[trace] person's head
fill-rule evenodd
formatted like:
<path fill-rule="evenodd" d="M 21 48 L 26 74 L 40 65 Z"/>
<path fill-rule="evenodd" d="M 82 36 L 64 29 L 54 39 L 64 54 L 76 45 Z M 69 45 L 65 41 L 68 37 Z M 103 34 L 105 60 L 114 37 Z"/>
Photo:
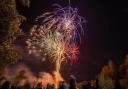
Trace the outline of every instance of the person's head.
<path fill-rule="evenodd" d="M 70 85 L 75 85 L 75 79 L 71 78 L 70 81 Z"/>
<path fill-rule="evenodd" d="M 84 81 L 83 80 L 82 85 L 86 86 L 88 82 L 86 81 Z"/>
<path fill-rule="evenodd" d="M 62 81 L 62 84 L 65 84 L 65 81 Z"/>
<path fill-rule="evenodd" d="M 55 89 L 55 84 L 52 84 L 52 88 Z"/>
<path fill-rule="evenodd" d="M 59 82 L 59 87 L 63 86 L 62 85 L 62 81 Z"/>

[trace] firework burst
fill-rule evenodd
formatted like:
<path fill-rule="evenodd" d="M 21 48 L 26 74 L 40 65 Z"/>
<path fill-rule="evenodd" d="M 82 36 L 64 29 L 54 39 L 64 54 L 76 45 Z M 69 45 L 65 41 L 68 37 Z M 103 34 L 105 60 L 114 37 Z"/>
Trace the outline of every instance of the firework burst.
<path fill-rule="evenodd" d="M 54 4 L 55 9 L 54 10 L 53 12 L 47 12 L 42 15 L 37 17 L 36 20 L 38 24 L 33 26 L 30 31 L 30 37 L 26 42 L 28 46 L 29 52 L 29 54 L 36 53 L 36 54 L 39 53 L 44 54 L 50 57 L 51 61 L 56 64 L 56 70 L 59 71 L 61 66 L 61 64 L 62 62 L 67 60 L 68 59 L 73 63 L 77 61 L 78 60 L 79 52 L 79 43 L 81 43 L 81 35 L 85 34 L 84 33 L 84 31 L 82 25 L 85 21 L 84 21 L 83 17 L 81 17 L 78 13 L 78 9 L 76 8 L 72 8 L 71 6 L 63 7 L 57 4 Z"/>

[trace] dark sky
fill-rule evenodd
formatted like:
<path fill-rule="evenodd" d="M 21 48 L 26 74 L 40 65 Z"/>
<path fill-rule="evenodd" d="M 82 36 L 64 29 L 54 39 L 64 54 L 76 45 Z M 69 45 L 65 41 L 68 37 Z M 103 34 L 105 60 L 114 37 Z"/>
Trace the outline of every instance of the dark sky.
<path fill-rule="evenodd" d="M 106 64 L 109 58 L 113 58 L 112 59 L 115 63 L 119 64 L 123 62 L 123 58 L 128 52 L 128 3 L 126 1 L 122 0 L 118 1 L 119 0 L 71 0 L 71 6 L 79 8 L 79 12 L 81 16 L 83 16 L 86 20 L 87 21 L 85 25 L 84 26 L 85 34 L 82 38 L 82 44 L 80 45 L 81 49 L 80 60 L 75 64 L 71 66 L 68 64 L 63 65 L 64 67 L 62 71 L 63 74 L 66 73 L 65 77 L 72 73 L 80 80 L 86 80 L 95 78 L 95 77 L 102 67 L 102 66 Z M 24 32 L 27 33 L 31 27 L 34 23 L 34 19 L 38 16 L 42 14 L 47 11 L 52 11 L 53 9 L 52 4 L 57 3 L 63 6 L 67 5 L 68 4 L 68 0 L 31 0 L 31 5 L 29 8 L 25 7 L 18 3 L 17 8 L 20 14 L 25 16 L 27 19 L 27 21 L 23 23 L 22 27 Z M 27 63 L 27 64 L 32 66 L 32 63 Z M 45 63 L 44 65 L 43 63 L 44 67 L 46 67 Z"/>

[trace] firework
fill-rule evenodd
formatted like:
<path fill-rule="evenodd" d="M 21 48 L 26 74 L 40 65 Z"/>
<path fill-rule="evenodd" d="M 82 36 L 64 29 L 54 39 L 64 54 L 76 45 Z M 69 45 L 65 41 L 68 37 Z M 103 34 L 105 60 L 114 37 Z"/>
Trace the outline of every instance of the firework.
<path fill-rule="evenodd" d="M 75 63 L 78 59 L 79 55 L 79 46 L 75 45 L 77 44 L 72 44 L 67 48 L 68 56 L 68 57 L 71 62 L 71 64 Z"/>
<path fill-rule="evenodd" d="M 30 37 L 26 42 L 28 46 L 29 52 L 29 54 L 43 54 L 48 56 L 49 58 L 50 56 L 51 61 L 56 64 L 56 71 L 58 71 L 59 72 L 61 65 L 62 62 L 68 60 L 68 58 L 71 62 L 72 63 L 76 62 L 78 60 L 79 52 L 79 43 L 81 43 L 81 35 L 85 34 L 84 33 L 84 31 L 82 25 L 85 21 L 84 21 L 83 17 L 81 17 L 78 13 L 78 9 L 76 8 L 72 8 L 71 6 L 63 7 L 57 4 L 54 4 L 55 9 L 54 10 L 53 12 L 47 12 L 42 15 L 37 17 L 36 20 L 39 24 L 35 25 L 31 28 L 30 35 Z"/>
<path fill-rule="evenodd" d="M 63 7 L 57 4 L 54 4 L 55 8 L 56 9 L 52 12 L 47 12 L 40 16 L 35 20 L 39 21 L 41 19 L 45 19 L 40 22 L 45 25 L 45 27 L 46 25 L 48 29 L 52 29 L 55 28 L 54 30 L 59 32 L 62 36 L 63 34 L 64 40 L 65 38 L 66 42 L 73 43 L 77 41 L 75 40 L 79 38 L 80 39 L 81 39 L 80 36 L 81 38 L 80 34 L 84 34 L 84 31 L 82 25 L 85 21 L 78 13 L 78 9 L 76 8 L 72 8 L 71 6 Z"/>

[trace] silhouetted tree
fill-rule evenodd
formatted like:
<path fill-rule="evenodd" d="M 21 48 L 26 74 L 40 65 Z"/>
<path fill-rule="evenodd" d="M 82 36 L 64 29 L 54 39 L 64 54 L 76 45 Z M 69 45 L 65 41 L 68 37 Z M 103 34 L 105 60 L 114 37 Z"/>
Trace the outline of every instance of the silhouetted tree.
<path fill-rule="evenodd" d="M 128 55 L 126 55 L 124 62 L 122 65 L 121 64 L 119 70 L 120 76 L 120 84 L 122 88 L 125 88 L 128 84 Z"/>
<path fill-rule="evenodd" d="M 112 60 L 111 58 L 108 62 L 108 65 L 107 63 L 109 77 L 110 77 L 115 80 L 117 77 L 117 72 L 118 68 L 117 67 Z"/>
<path fill-rule="evenodd" d="M 16 4 L 15 0 L 0 0 L 0 74 L 2 74 L 4 70 L 4 67 L 8 64 L 17 62 L 17 60 L 21 58 L 20 52 L 15 48 L 13 42 L 14 44 L 14 40 L 21 34 L 21 29 L 19 28 L 22 20 L 23 20 L 23 17 L 19 15 L 19 14 L 16 9 Z"/>
<path fill-rule="evenodd" d="M 23 5 L 29 7 L 30 5 L 30 0 L 20 0 Z"/>
<path fill-rule="evenodd" d="M 20 58 L 21 60 L 21 54 L 19 50 L 15 47 L 14 42 L 16 38 L 20 35 L 21 35 L 22 31 L 20 28 L 21 23 L 25 18 L 23 16 L 19 15 L 19 14 L 16 8 L 16 0 L 0 0 L 0 75 L 1 77 L 4 73 L 4 69 L 6 66 L 6 65 L 17 62 Z M 24 3 L 25 0 L 23 0 Z M 28 5 L 27 3 L 26 5 Z"/>
<path fill-rule="evenodd" d="M 108 66 L 104 66 L 102 69 L 101 73 L 98 75 L 99 84 L 102 89 L 114 89 L 114 82 L 110 76 L 109 75 L 109 71 Z"/>

